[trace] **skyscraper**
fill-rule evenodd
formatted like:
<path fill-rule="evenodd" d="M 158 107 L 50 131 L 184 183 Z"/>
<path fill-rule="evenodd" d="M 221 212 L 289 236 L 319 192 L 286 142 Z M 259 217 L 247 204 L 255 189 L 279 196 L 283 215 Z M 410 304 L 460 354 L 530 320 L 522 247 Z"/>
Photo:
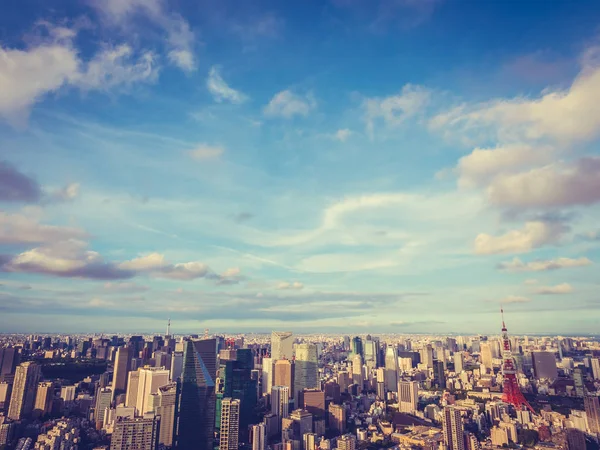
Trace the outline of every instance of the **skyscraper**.
<path fill-rule="evenodd" d="M 306 450 L 318 450 L 317 443 L 317 434 L 315 433 L 309 432 L 311 433 L 305 433 L 303 436 L 303 449 Z"/>
<path fill-rule="evenodd" d="M 113 396 L 113 391 L 109 388 L 98 389 L 96 396 L 95 409 L 95 415 L 96 429 L 98 430 L 102 429 L 104 423 L 106 411 L 110 409 L 111 404 Z"/>
<path fill-rule="evenodd" d="M 170 374 L 170 380 L 174 382 L 181 376 L 183 368 L 183 352 L 175 351 L 172 355 L 171 359 Z"/>
<path fill-rule="evenodd" d="M 356 440 L 356 436 L 348 434 L 344 435 L 337 439 L 337 449 L 340 450 L 356 450 L 356 446 L 357 444 Z"/>
<path fill-rule="evenodd" d="M 465 450 L 464 437 L 464 428 L 460 410 L 451 406 L 446 406 L 443 411 L 443 427 L 444 441 L 448 449 L 449 450 Z"/>
<path fill-rule="evenodd" d="M 126 399 L 125 403 L 127 407 L 136 407 L 137 403 L 140 373 L 138 369 L 137 371 L 132 371 L 128 373 L 128 378 Z"/>
<path fill-rule="evenodd" d="M 352 379 L 353 383 L 359 386 L 358 392 L 362 392 L 364 387 L 363 368 L 363 362 L 361 354 L 355 354 L 352 359 Z"/>
<path fill-rule="evenodd" d="M 300 406 L 309 412 L 316 418 L 325 418 L 325 407 L 326 403 L 325 396 L 325 392 L 318 389 L 308 389 L 303 391 L 302 395 L 303 401 L 303 405 Z"/>
<path fill-rule="evenodd" d="M 40 375 L 40 367 L 33 362 L 25 362 L 17 366 L 13 387 L 11 399 L 8 412 L 8 418 L 15 420 L 20 420 L 32 413 L 37 387 Z"/>
<path fill-rule="evenodd" d="M 585 433 L 578 429 L 572 428 L 568 428 L 566 433 L 567 441 L 567 446 L 568 450 L 582 450 L 586 449 L 586 444 Z"/>
<path fill-rule="evenodd" d="M 419 386 L 417 381 L 399 381 L 398 386 L 398 391 L 399 411 L 405 413 L 413 413 L 417 411 L 418 405 L 418 388 Z"/>
<path fill-rule="evenodd" d="M 433 369 L 434 377 L 434 383 L 438 388 L 442 389 L 446 389 L 446 381 L 445 374 L 444 365 L 443 361 L 438 360 L 434 360 L 434 365 Z"/>
<path fill-rule="evenodd" d="M 591 366 L 593 377 L 596 380 L 600 380 L 600 358 L 592 358 L 591 361 Z"/>
<path fill-rule="evenodd" d="M 111 443 L 110 450 L 156 450 L 158 447 L 158 439 L 160 423 L 160 419 L 151 415 L 146 415 L 142 418 L 132 418 L 117 417 L 111 439 Z"/>
<path fill-rule="evenodd" d="M 295 376 L 294 374 L 295 403 L 297 407 L 302 407 L 302 401 L 301 394 L 304 389 L 312 389 L 318 387 L 318 372 L 317 349 L 315 344 L 304 343 L 297 345 L 294 366 Z"/>
<path fill-rule="evenodd" d="M 289 405 L 290 395 L 289 397 L 290 390 L 288 386 L 273 386 L 271 392 L 271 412 L 280 419 L 289 416 Z"/>
<path fill-rule="evenodd" d="M 434 357 L 433 352 L 433 347 L 429 344 L 428 344 L 420 350 L 420 359 L 422 363 L 426 365 L 427 368 L 433 368 L 433 361 Z"/>
<path fill-rule="evenodd" d="M 122 346 L 117 349 L 115 357 L 113 381 L 113 390 L 115 394 L 126 392 L 127 387 L 128 375 L 130 369 L 131 353 L 131 349 L 128 347 Z"/>
<path fill-rule="evenodd" d="M 2 349 L 0 349 L 0 381 L 5 381 L 9 378 L 15 373 L 20 357 L 18 350 L 14 347 L 9 346 Z"/>
<path fill-rule="evenodd" d="M 356 336 L 356 337 L 352 338 L 351 347 L 352 353 L 355 355 L 363 355 L 363 349 L 362 340 L 360 337 Z"/>
<path fill-rule="evenodd" d="M 292 361 L 283 359 L 285 360 L 277 360 L 274 365 L 274 374 L 273 381 L 274 385 L 281 386 L 287 386 L 289 389 L 290 395 L 293 399 L 294 393 L 294 365 Z"/>
<path fill-rule="evenodd" d="M 271 357 L 274 361 L 282 359 L 287 359 L 291 360 L 293 356 L 293 344 L 294 340 L 292 332 L 279 332 L 273 331 L 271 337 Z"/>
<path fill-rule="evenodd" d="M 250 436 L 250 442 L 252 446 L 252 450 L 265 450 L 266 446 L 266 427 L 264 423 L 260 423 L 252 426 Z"/>
<path fill-rule="evenodd" d="M 154 406 L 154 413 L 161 418 L 160 424 L 159 443 L 164 445 L 167 447 L 172 447 L 174 440 L 175 419 L 176 411 L 177 383 L 171 383 L 167 385 L 159 387 L 157 393 L 150 395 L 155 398 L 151 402 Z"/>
<path fill-rule="evenodd" d="M 223 398 L 221 405 L 220 436 L 219 450 L 237 450 L 239 445 L 240 410 L 240 400 L 229 398 Z"/>
<path fill-rule="evenodd" d="M 54 383 L 50 382 L 40 382 L 38 384 L 33 411 L 35 416 L 44 416 L 50 413 L 52 408 L 52 403 L 54 395 Z"/>
<path fill-rule="evenodd" d="M 179 412 L 177 446 L 178 450 L 212 450 L 214 437 L 215 415 L 216 398 L 215 391 L 216 367 L 216 339 L 207 339 L 196 341 L 185 341 L 183 373 L 180 381 Z"/>
<path fill-rule="evenodd" d="M 261 377 L 262 394 L 270 394 L 273 380 L 273 362 L 272 358 L 265 357 L 262 361 L 262 379 Z"/>
<path fill-rule="evenodd" d="M 490 342 L 483 342 L 479 345 L 481 350 L 480 359 L 481 363 L 485 366 L 486 369 L 493 369 L 493 361 L 492 348 Z"/>
<path fill-rule="evenodd" d="M 592 433 L 600 433 L 600 404 L 599 397 L 595 396 L 585 396 L 584 399 L 584 405 L 587 417 L 589 431 Z"/>
<path fill-rule="evenodd" d="M 397 388 L 398 384 L 398 364 L 397 349 L 391 345 L 386 348 L 385 359 L 385 384 L 387 391 L 391 392 L 395 392 Z"/>
<path fill-rule="evenodd" d="M 454 353 L 454 369 L 455 373 L 460 374 L 464 369 L 464 356 L 462 352 L 458 352 Z"/>
<path fill-rule="evenodd" d="M 576 395 L 579 397 L 584 397 L 585 393 L 585 387 L 583 371 L 580 367 L 578 367 L 574 369 L 573 376 Z"/>
<path fill-rule="evenodd" d="M 159 387 L 167 385 L 169 382 L 169 371 L 161 368 L 145 367 L 139 370 L 138 392 L 137 393 L 135 406 L 138 415 L 141 415 L 152 410 L 149 406 L 149 396 L 157 392 Z"/>
<path fill-rule="evenodd" d="M 346 411 L 343 405 L 338 405 L 331 403 L 328 408 L 329 416 L 329 428 L 339 434 L 344 433 L 346 429 Z"/>

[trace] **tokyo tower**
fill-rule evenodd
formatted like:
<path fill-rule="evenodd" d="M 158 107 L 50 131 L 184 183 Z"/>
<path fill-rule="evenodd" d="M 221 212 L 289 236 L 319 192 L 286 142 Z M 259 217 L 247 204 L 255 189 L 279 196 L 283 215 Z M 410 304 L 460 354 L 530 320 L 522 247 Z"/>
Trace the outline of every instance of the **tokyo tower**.
<path fill-rule="evenodd" d="M 503 361 L 502 365 L 503 383 L 503 395 L 502 400 L 506 403 L 512 404 L 516 409 L 521 410 L 523 406 L 527 407 L 533 414 L 536 414 L 534 410 L 524 397 L 520 389 L 516 376 L 516 372 L 515 363 L 511 351 L 511 347 L 506 326 L 505 325 L 503 313 L 503 309 L 501 307 L 502 321 L 502 357 Z"/>

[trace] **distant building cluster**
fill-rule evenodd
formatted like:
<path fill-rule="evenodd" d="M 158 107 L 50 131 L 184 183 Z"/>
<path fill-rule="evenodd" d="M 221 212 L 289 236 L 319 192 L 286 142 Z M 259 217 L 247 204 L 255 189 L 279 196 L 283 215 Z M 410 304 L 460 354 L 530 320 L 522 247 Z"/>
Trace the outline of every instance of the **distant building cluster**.
<path fill-rule="evenodd" d="M 165 336 L 46 336 L 0 335 L 0 448 L 23 450 L 167 450 L 334 450 L 378 448 L 441 450 L 479 450 L 522 446 L 540 449 L 584 450 L 598 444 L 600 433 L 600 342 L 590 338 L 509 336 L 505 326 L 499 336 L 422 336 L 395 335 L 369 336 L 295 335 L 290 332 L 274 332 L 270 335 L 211 336 L 172 336 L 169 328 Z"/>

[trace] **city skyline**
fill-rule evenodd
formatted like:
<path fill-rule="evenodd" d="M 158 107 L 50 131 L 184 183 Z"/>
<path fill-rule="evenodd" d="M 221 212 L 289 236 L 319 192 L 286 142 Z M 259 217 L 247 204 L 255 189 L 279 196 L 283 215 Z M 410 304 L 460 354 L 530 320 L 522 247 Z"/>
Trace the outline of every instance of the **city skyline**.
<path fill-rule="evenodd" d="M 515 2 L 397 1 L 312 0 L 295 5 L 264 0 L 236 8 L 233 2 L 177 2 L 126 0 L 83 2 L 29 0 L 4 8 L 0 22 L 0 122 L 0 330 L 8 332 L 100 332 L 162 330 L 171 317 L 174 332 L 290 330 L 296 332 L 438 334 L 499 333 L 499 306 L 504 303 L 509 327 L 513 334 L 594 335 L 600 320 L 597 273 L 600 256 L 600 112 L 599 3 L 591 1 Z"/>

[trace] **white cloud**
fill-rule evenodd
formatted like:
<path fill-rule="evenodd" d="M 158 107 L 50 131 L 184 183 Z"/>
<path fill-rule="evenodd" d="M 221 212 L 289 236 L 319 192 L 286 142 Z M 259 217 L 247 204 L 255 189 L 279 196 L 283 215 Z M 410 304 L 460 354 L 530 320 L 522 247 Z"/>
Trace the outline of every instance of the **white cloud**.
<path fill-rule="evenodd" d="M 49 243 L 73 239 L 83 239 L 87 237 L 87 233 L 83 230 L 78 228 L 40 224 L 37 218 L 22 214 L 11 214 L 0 211 L 0 243 L 5 244 L 36 243 Z"/>
<path fill-rule="evenodd" d="M 518 174 L 502 175 L 495 178 L 488 188 L 488 194 L 491 202 L 498 205 L 513 207 L 561 207 L 573 205 L 589 205 L 600 202 L 600 157 L 585 157 L 573 163 L 557 163 Z"/>
<path fill-rule="evenodd" d="M 71 183 L 60 189 L 55 191 L 50 194 L 50 201 L 54 200 L 55 201 L 60 202 L 67 201 L 71 201 L 78 197 L 80 189 L 80 183 Z"/>
<path fill-rule="evenodd" d="M 531 301 L 530 299 L 525 297 L 512 295 L 509 295 L 500 301 L 500 303 L 504 304 L 511 303 L 526 303 Z"/>
<path fill-rule="evenodd" d="M 567 283 L 563 283 L 558 285 L 552 286 L 546 286 L 538 288 L 533 292 L 539 295 L 557 295 L 566 294 L 570 293 L 574 291 L 573 287 Z"/>
<path fill-rule="evenodd" d="M 550 260 L 541 260 L 531 261 L 526 263 L 518 258 L 515 258 L 511 261 L 499 264 L 499 269 L 514 272 L 548 271 L 561 269 L 587 266 L 593 264 L 591 260 L 585 257 L 583 257 L 576 259 L 562 257 Z"/>
<path fill-rule="evenodd" d="M 555 157 L 555 153 L 551 147 L 545 146 L 533 146 L 526 144 L 516 144 L 493 148 L 476 148 L 468 155 L 461 158 L 458 163 L 457 168 L 459 179 L 459 186 L 464 187 L 472 187 L 484 185 L 499 174 L 516 172 L 521 169 L 533 166 L 540 163 L 546 163 L 550 161 Z"/>
<path fill-rule="evenodd" d="M 478 235 L 475 240 L 475 253 L 480 254 L 524 253 L 548 244 L 556 244 L 569 229 L 562 223 L 536 221 L 526 222 L 523 229 L 510 231 L 500 236 L 493 236 L 483 233 Z"/>
<path fill-rule="evenodd" d="M 163 254 L 155 253 L 151 253 L 119 264 L 119 268 L 126 270 L 130 270 L 139 273 L 147 273 L 154 277 L 181 280 L 191 280 L 204 277 L 211 273 L 209 267 L 203 263 L 195 261 L 183 263 L 172 264 L 167 262 Z"/>
<path fill-rule="evenodd" d="M 376 120 L 381 119 L 389 126 L 397 126 L 421 112 L 429 102 L 431 94 L 426 88 L 419 86 L 408 84 L 402 88 L 401 92 L 397 95 L 381 98 L 378 97 L 366 99 L 363 106 L 365 110 L 365 118 L 367 125 L 367 131 L 372 137 Z"/>
<path fill-rule="evenodd" d="M 151 253 L 146 255 L 135 258 L 131 260 L 120 263 L 118 266 L 126 270 L 141 271 L 149 271 L 158 270 L 167 265 L 165 261 L 164 255 L 157 253 Z"/>
<path fill-rule="evenodd" d="M 316 106 L 316 102 L 312 95 L 301 96 L 289 90 L 285 90 L 276 94 L 264 108 L 264 115 L 272 117 L 282 117 L 288 119 L 296 115 L 303 116 L 307 116 Z"/>
<path fill-rule="evenodd" d="M 299 282 L 295 281 L 293 282 L 282 282 L 277 285 L 277 289 L 282 290 L 300 290 L 304 288 L 304 285 Z"/>
<path fill-rule="evenodd" d="M 26 121 L 32 106 L 49 93 L 55 92 L 65 86 L 72 86 L 87 90 L 93 89 L 104 90 L 120 86 L 127 86 L 140 81 L 153 81 L 156 77 L 156 71 L 151 53 L 145 53 L 137 59 L 128 45 L 105 49 L 97 54 L 88 62 L 83 61 L 73 43 L 76 31 L 47 25 L 50 37 L 47 41 L 30 46 L 23 50 L 0 47 L 0 116 L 14 125 L 23 125 Z"/>
<path fill-rule="evenodd" d="M 170 62 L 186 72 L 190 72 L 196 69 L 196 63 L 194 53 L 195 34 L 190 28 L 189 24 L 180 14 L 167 11 L 167 2 L 160 0 L 93 0 L 93 5 L 101 12 L 108 23 L 123 28 L 131 27 L 134 22 L 132 18 L 137 15 L 145 17 L 166 33 L 166 41 L 168 45 L 168 58 Z"/>
<path fill-rule="evenodd" d="M 349 129 L 345 128 L 347 129 L 340 129 L 335 133 L 334 138 L 340 141 L 340 142 L 344 142 L 351 136 L 353 132 Z"/>
<path fill-rule="evenodd" d="M 220 146 L 214 146 L 203 143 L 198 145 L 195 149 L 190 151 L 189 153 L 191 157 L 197 160 L 215 159 L 221 156 L 225 151 L 224 147 Z"/>
<path fill-rule="evenodd" d="M 235 104 L 240 104 L 247 100 L 247 96 L 240 92 L 230 87 L 223 79 L 220 73 L 220 70 L 218 66 L 214 66 L 210 69 L 206 84 L 209 91 L 213 96 L 215 100 L 220 103 L 224 101 L 228 101 Z"/>
<path fill-rule="evenodd" d="M 498 99 L 483 103 L 465 104 L 438 115 L 429 122 L 433 129 L 448 129 L 455 133 L 471 135 L 479 133 L 506 142 L 526 142 L 549 138 L 562 143 L 571 143 L 593 139 L 600 134 L 600 69 L 596 61 L 589 59 L 584 62 L 582 70 L 567 90 L 548 90 L 536 98 L 519 97 L 512 99 Z"/>

